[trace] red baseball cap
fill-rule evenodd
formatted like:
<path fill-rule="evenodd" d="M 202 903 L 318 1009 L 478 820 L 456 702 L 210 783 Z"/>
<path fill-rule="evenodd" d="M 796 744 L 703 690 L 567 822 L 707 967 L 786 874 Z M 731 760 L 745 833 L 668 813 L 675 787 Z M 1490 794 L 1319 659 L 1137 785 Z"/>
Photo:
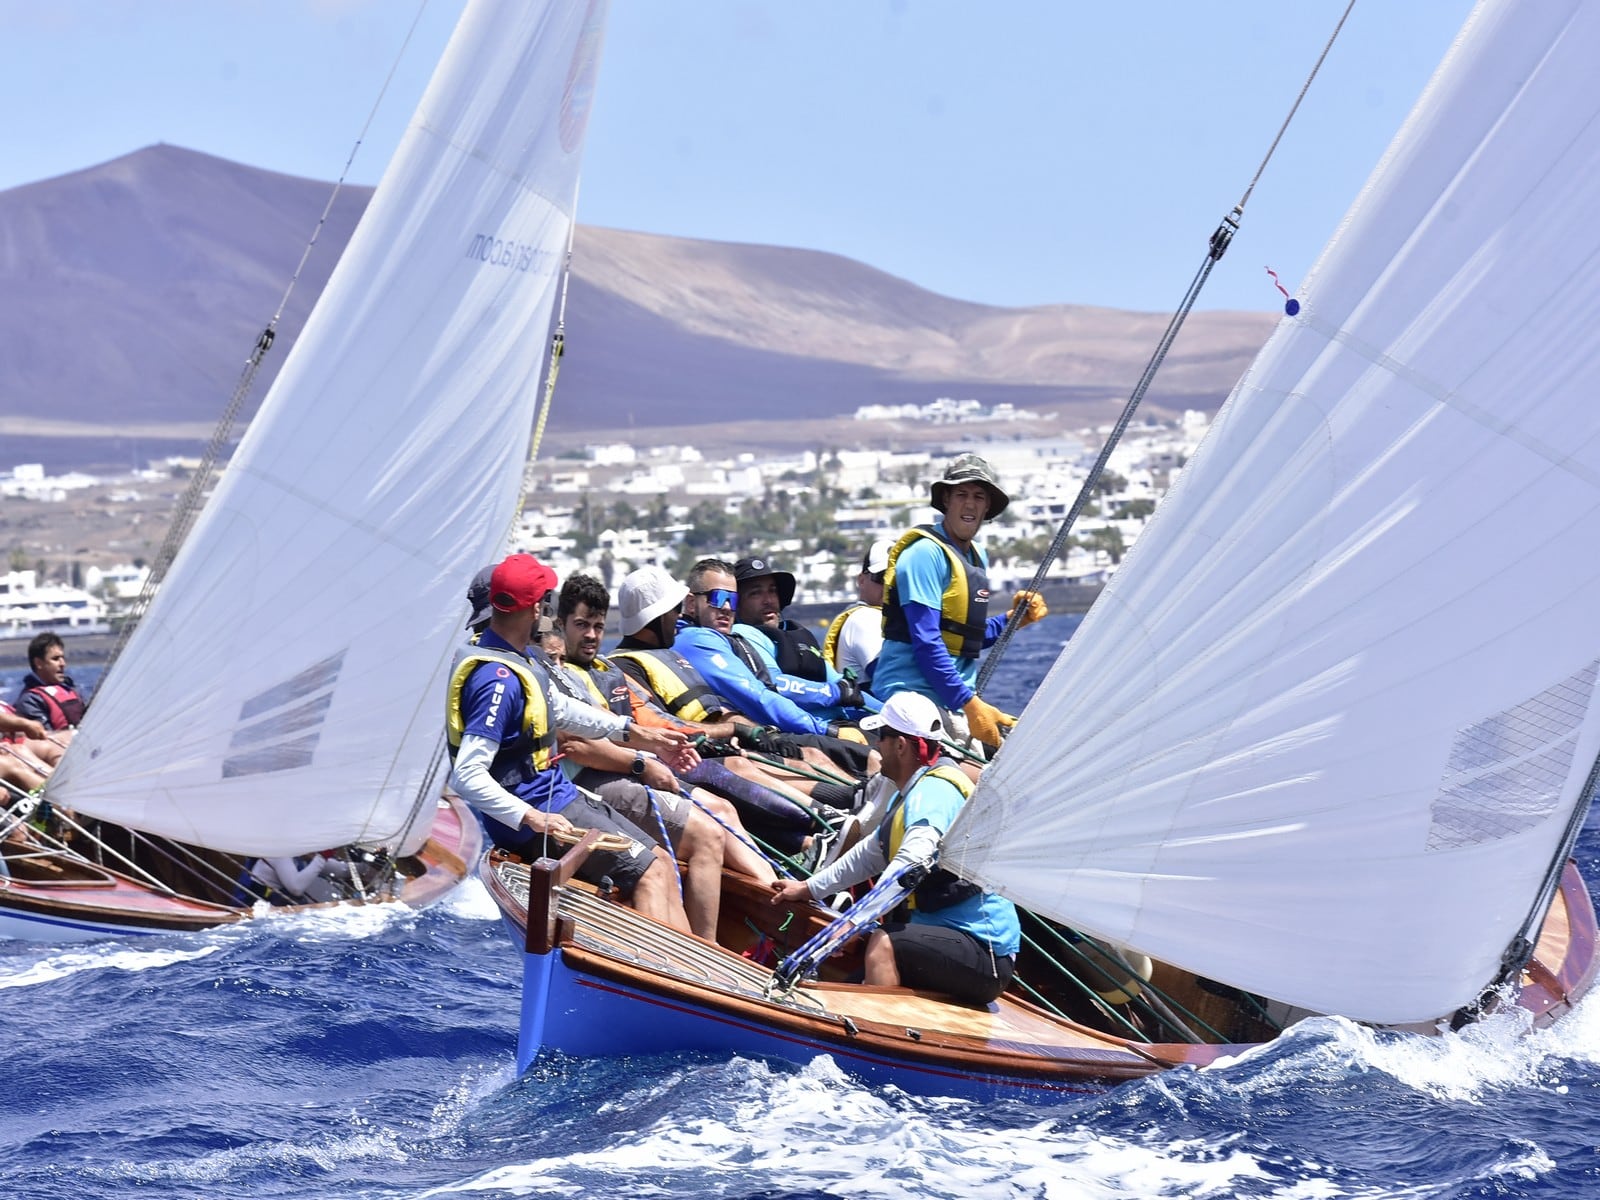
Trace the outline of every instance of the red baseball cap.
<path fill-rule="evenodd" d="M 503 612 L 517 611 L 535 606 L 557 584 L 557 576 L 553 571 L 528 553 L 511 554 L 493 569 L 489 585 L 490 601 L 494 609 Z"/>

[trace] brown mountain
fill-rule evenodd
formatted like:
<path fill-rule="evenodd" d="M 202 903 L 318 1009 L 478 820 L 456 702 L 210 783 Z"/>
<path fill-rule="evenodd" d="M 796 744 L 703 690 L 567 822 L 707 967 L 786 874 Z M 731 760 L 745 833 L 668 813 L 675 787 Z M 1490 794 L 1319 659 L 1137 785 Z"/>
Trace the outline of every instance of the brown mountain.
<path fill-rule="evenodd" d="M 685 425 L 731 419 L 793 421 L 846 415 L 863 403 L 925 402 L 943 394 L 1052 410 L 1076 408 L 1087 421 L 1115 411 L 1141 369 L 1168 317 L 1078 306 L 1002 309 L 941 297 L 847 258 L 811 251 L 687 240 L 584 226 L 577 236 L 568 316 L 568 347 L 552 432 Z M 261 170 L 164 144 L 76 173 L 0 192 L 0 436 L 0 467 L 38 457 L 58 466 L 120 461 L 132 436 L 145 454 L 202 440 L 234 388 L 245 357 L 281 298 L 329 196 L 330 185 Z M 1154 409 L 1215 408 L 1271 329 L 1274 317 L 1264 313 L 1197 313 L 1174 348 L 1147 404 Z M 260 397 L 297 333 L 371 193 L 348 187 L 339 195 L 291 297 L 255 394 Z"/>

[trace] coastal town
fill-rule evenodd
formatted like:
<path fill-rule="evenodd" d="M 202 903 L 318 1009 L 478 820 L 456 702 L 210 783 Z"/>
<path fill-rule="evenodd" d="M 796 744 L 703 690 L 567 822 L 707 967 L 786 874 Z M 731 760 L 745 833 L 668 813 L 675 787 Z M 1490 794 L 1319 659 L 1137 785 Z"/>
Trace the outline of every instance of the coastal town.
<path fill-rule="evenodd" d="M 853 598 L 852 583 L 865 547 L 931 518 L 926 487 L 942 459 L 969 448 L 984 454 L 1013 490 L 1015 502 L 985 533 L 996 584 L 1006 590 L 1029 580 L 1073 504 L 1109 429 L 1055 430 L 1055 421 L 944 399 L 911 410 L 862 408 L 856 415 L 859 447 L 885 442 L 886 423 L 914 421 L 949 434 L 913 449 L 825 448 L 800 452 L 708 454 L 692 445 L 600 441 L 537 460 L 529 469 L 525 503 L 511 538 L 514 547 L 532 552 L 562 575 L 584 570 L 611 584 L 639 565 L 654 564 L 679 573 L 706 554 L 761 553 L 784 562 L 797 577 L 802 605 L 835 607 Z M 173 456 L 114 477 L 71 472 L 50 476 L 37 464 L 12 464 L 0 471 L 0 538 L 8 556 L 0 580 L 0 639 L 22 639 L 44 629 L 87 635 L 111 631 L 138 596 L 162 542 L 172 508 L 199 462 Z M 1067 547 L 1054 563 L 1048 580 L 1092 594 L 1116 567 L 1208 428 L 1207 414 L 1189 410 L 1178 421 L 1148 421 L 1132 426 L 1110 457 L 1094 497 L 1076 523 Z"/>

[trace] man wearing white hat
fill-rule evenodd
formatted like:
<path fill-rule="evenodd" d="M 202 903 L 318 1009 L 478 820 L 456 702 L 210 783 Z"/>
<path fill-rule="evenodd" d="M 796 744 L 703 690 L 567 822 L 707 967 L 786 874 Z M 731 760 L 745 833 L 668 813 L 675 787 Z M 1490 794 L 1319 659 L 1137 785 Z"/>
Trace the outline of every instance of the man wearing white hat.
<path fill-rule="evenodd" d="M 959 769 L 939 758 L 939 745 L 947 733 L 938 707 L 926 697 L 907 690 L 887 699 L 880 713 L 862 720 L 863 727 L 878 729 L 883 773 L 897 788 L 879 829 L 807 880 L 773 881 L 774 904 L 814 901 L 871 878 L 894 866 L 924 866 L 928 872 L 910 893 L 908 920 L 888 922 L 870 935 L 866 950 L 864 983 L 882 986 L 902 986 L 944 993 L 964 1003 L 982 1007 L 994 1000 L 1010 984 L 1020 943 L 1020 924 L 1014 904 L 997 894 L 988 893 L 937 866 L 940 842 L 970 795 L 973 784 Z"/>
<path fill-rule="evenodd" d="M 824 656 L 835 669 L 858 682 L 863 690 L 871 691 L 874 670 L 883 644 L 882 619 L 885 575 L 892 541 L 880 540 L 872 543 L 864 555 L 856 580 L 858 600 L 835 618 L 827 631 L 823 646 Z"/>

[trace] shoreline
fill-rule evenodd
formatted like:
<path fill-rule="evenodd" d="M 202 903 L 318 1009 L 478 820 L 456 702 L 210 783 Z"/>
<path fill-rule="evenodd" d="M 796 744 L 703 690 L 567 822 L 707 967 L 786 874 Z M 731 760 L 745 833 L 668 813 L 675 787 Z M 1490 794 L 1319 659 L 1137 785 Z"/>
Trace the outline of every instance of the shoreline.
<path fill-rule="evenodd" d="M 1052 614 L 1085 613 L 1101 589 L 1100 585 L 1077 585 L 1047 582 L 1042 590 Z M 117 640 L 117 633 L 62 635 L 68 651 L 69 669 L 72 663 L 104 664 Z M 844 602 L 794 603 L 785 612 L 793 619 L 807 624 L 824 626 L 846 606 Z M 0 638 L 0 670 L 26 670 L 28 666 L 26 651 L 29 638 Z"/>

